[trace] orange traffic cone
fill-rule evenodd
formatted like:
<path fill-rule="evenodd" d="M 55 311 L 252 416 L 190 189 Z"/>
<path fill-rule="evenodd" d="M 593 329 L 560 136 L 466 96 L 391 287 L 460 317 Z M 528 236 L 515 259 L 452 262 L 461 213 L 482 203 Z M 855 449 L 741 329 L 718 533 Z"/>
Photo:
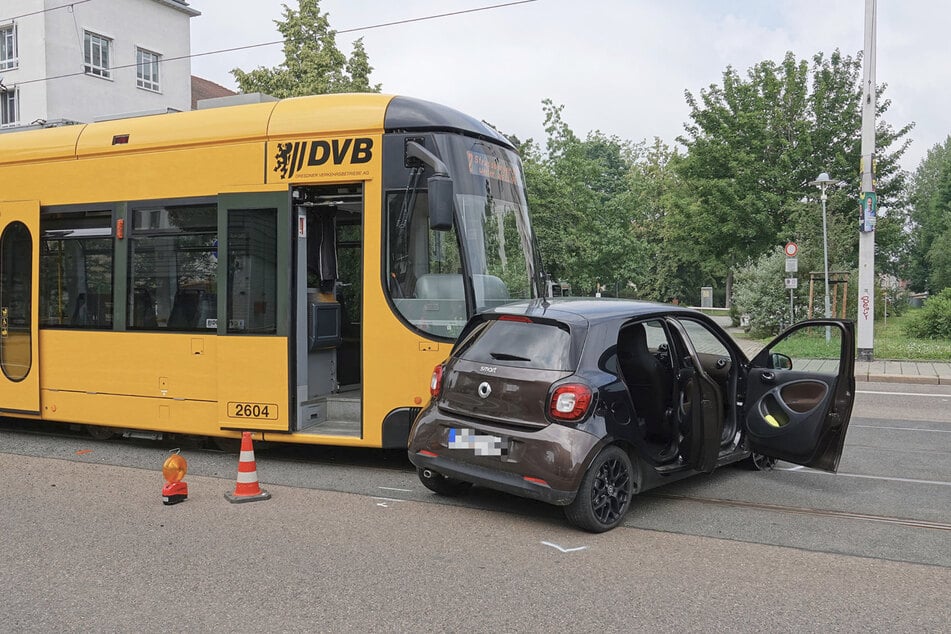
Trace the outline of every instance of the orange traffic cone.
<path fill-rule="evenodd" d="M 242 432 L 242 438 L 236 486 L 233 494 L 225 492 L 225 496 L 231 503 L 238 503 L 270 499 L 271 495 L 267 492 L 260 489 L 257 477 L 255 460 L 253 450 L 251 432 Z"/>

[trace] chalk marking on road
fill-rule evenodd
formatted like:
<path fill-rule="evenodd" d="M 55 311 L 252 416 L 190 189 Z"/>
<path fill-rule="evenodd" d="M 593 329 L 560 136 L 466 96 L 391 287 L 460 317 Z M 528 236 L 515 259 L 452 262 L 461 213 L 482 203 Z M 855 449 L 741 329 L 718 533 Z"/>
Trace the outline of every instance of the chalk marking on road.
<path fill-rule="evenodd" d="M 874 391 L 856 390 L 856 394 L 892 395 L 905 396 L 915 396 L 934 397 L 946 399 L 951 399 L 951 394 L 914 393 L 904 392 Z"/>
<path fill-rule="evenodd" d="M 391 487 L 378 486 L 379 489 L 384 490 L 403 492 L 412 492 L 412 490 L 411 489 L 407 489 Z"/>
<path fill-rule="evenodd" d="M 378 502 L 377 505 L 379 507 L 388 508 L 388 507 L 387 503 L 383 502 Z"/>
<path fill-rule="evenodd" d="M 833 475 L 839 477 L 848 477 L 868 479 L 927 484 L 945 486 L 951 486 L 951 482 L 903 478 L 884 476 L 878 476 L 858 474 L 838 473 L 833 474 L 827 472 L 810 469 L 803 469 L 801 472 L 820 475 Z M 776 467 L 775 470 L 786 471 L 798 471 L 803 467 L 783 468 Z"/>
<path fill-rule="evenodd" d="M 951 430 L 942 430 L 919 428 L 911 428 L 887 426 L 852 424 L 849 428 L 862 427 L 860 428 L 883 429 L 893 430 L 926 432 L 939 433 L 951 433 Z"/>
<path fill-rule="evenodd" d="M 567 553 L 579 551 L 587 549 L 587 546 L 584 546 L 572 548 L 565 548 L 557 544 L 550 542 L 546 541 L 542 541 L 541 543 L 548 546 L 552 547 L 558 550 L 563 553 Z"/>

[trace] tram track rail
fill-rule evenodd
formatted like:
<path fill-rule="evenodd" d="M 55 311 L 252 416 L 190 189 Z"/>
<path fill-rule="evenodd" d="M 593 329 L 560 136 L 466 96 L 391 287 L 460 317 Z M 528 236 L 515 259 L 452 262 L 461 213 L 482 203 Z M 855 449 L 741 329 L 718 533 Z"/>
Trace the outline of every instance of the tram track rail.
<path fill-rule="evenodd" d="M 951 531 L 951 523 L 911 518 L 807 507 L 661 492 L 655 489 L 637 497 L 675 501 L 729 508 L 745 509 L 806 516 L 832 518 L 884 524 L 935 531 Z M 270 455 L 277 460 L 291 463 L 336 466 L 348 466 L 384 471 L 409 471 L 413 468 L 407 464 L 387 464 L 382 460 L 368 460 L 371 450 L 314 445 L 302 446 L 277 443 L 268 443 L 258 451 L 264 456 Z M 25 433 L 31 435 L 96 441 L 79 429 L 49 427 L 39 428 L 29 425 L 23 425 L 24 421 L 0 418 L 0 431 Z M 214 454 L 229 453 L 219 449 L 201 445 L 201 437 L 192 437 L 197 442 L 187 450 Z M 122 442 L 135 439 L 125 439 L 118 437 L 109 441 L 95 442 Z M 170 438 L 153 442 L 165 444 L 175 444 Z M 307 456 L 291 455 L 302 450 L 308 452 Z M 328 452 L 327 456 L 315 455 L 319 452 Z M 354 459 L 361 454 L 362 458 Z"/>
<path fill-rule="evenodd" d="M 891 524 L 913 528 L 919 528 L 932 530 L 951 531 L 951 523 L 871 514 L 793 506 L 728 499 L 654 492 L 643 494 L 648 497 L 678 501 L 684 501 L 726 507 L 740 508 L 819 517 L 825 517 Z"/>

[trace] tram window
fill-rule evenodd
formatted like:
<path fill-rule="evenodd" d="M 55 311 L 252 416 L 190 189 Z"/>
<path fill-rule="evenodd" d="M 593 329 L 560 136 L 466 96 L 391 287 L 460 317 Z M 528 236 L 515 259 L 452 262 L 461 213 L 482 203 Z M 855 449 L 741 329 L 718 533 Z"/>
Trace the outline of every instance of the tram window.
<path fill-rule="evenodd" d="M 41 221 L 39 312 L 39 324 L 44 327 L 64 327 L 98 329 L 110 329 L 113 324 L 113 242 L 111 234 L 111 210 L 49 214 L 44 216 Z"/>
<path fill-rule="evenodd" d="M 0 368 L 10 381 L 22 381 L 29 373 L 32 365 L 31 294 L 32 241 L 29 228 L 21 222 L 15 220 L 5 227 L 0 238 L 0 300 L 3 316 L 0 325 Z"/>
<path fill-rule="evenodd" d="M 129 271 L 128 322 L 132 329 L 163 329 L 185 331 L 214 331 L 217 327 L 217 206 L 213 204 L 171 206 L 153 206 L 133 208 Z"/>
<path fill-rule="evenodd" d="M 257 210 L 231 210 L 228 214 L 228 333 L 271 334 L 276 333 L 277 243 L 277 212 L 273 209 Z"/>
<path fill-rule="evenodd" d="M 455 228 L 449 231 L 430 231 L 429 225 L 427 196 L 425 192 L 410 193 L 409 200 L 402 191 L 389 194 L 387 200 L 387 289 L 394 305 L 404 318 L 421 330 L 438 335 L 456 337 L 466 322 L 466 311 L 461 262 Z"/>

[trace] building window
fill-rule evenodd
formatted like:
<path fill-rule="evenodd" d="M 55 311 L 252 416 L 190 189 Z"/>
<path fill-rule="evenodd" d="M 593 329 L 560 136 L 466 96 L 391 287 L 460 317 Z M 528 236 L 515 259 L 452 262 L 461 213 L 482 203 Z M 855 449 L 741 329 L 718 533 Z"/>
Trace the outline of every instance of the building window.
<path fill-rule="evenodd" d="M 18 89 L 14 88 L 0 91 L 0 127 L 11 126 L 19 125 L 19 108 Z"/>
<path fill-rule="evenodd" d="M 138 87 L 157 92 L 160 90 L 159 77 L 159 69 L 160 55 L 144 49 L 136 48 L 137 77 L 136 81 Z"/>
<path fill-rule="evenodd" d="M 86 31 L 84 41 L 84 73 L 104 78 L 111 78 L 111 64 L 110 62 L 112 41 L 102 36 Z"/>
<path fill-rule="evenodd" d="M 0 70 L 8 70 L 18 67 L 17 38 L 17 32 L 15 24 L 11 24 L 0 27 Z"/>

